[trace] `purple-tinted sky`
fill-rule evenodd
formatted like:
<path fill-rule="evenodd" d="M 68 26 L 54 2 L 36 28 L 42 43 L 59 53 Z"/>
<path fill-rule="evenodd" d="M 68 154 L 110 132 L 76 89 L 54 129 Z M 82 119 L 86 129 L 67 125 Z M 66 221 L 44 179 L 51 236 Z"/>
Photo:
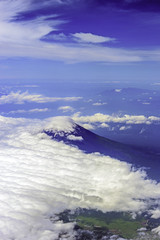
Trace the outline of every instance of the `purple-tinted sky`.
<path fill-rule="evenodd" d="M 115 80 L 146 80 L 154 82 L 159 80 L 160 42 L 160 36 L 159 32 L 160 22 L 160 2 L 156 0 L 151 1 L 147 0 L 106 0 L 108 1 L 100 0 L 43 0 L 39 1 L 35 0 L 0 0 L 0 61 L 1 79 L 35 79 L 66 80 Z"/>

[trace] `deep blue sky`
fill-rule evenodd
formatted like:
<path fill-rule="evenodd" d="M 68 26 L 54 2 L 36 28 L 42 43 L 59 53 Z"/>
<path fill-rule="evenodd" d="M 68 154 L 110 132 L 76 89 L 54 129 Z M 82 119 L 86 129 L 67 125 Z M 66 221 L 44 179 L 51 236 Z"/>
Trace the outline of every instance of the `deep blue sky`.
<path fill-rule="evenodd" d="M 6 79 L 26 81 L 28 80 L 37 81 L 37 80 L 44 81 L 48 80 L 53 81 L 59 80 L 90 81 L 106 81 L 110 80 L 131 81 L 146 81 L 155 82 L 159 81 L 160 41 L 159 26 L 160 28 L 160 2 L 156 0 L 151 1 L 147 0 L 118 0 L 120 1 L 102 0 L 43 0 L 39 1 L 33 0 L 26 1 L 22 0 L 0 0 L 0 9 L 1 13 L 0 20 L 0 63 L 1 81 Z"/>

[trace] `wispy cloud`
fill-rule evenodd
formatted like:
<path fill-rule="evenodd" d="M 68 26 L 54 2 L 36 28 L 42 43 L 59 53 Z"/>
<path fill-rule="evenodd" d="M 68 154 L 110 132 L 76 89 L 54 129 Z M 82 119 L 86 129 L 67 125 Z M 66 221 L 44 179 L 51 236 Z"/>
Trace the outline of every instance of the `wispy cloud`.
<path fill-rule="evenodd" d="M 100 106 L 107 105 L 107 103 L 105 102 L 98 102 L 91 104 L 94 106 Z"/>
<path fill-rule="evenodd" d="M 50 97 L 46 97 L 40 94 L 30 94 L 26 91 L 27 92 L 23 92 L 17 91 L 19 92 L 11 92 L 7 95 L 2 95 L 0 98 L 0 104 L 14 103 L 15 104 L 24 104 L 26 102 L 44 103 L 50 102 L 63 101 L 77 101 L 83 98 L 81 97 Z"/>
<path fill-rule="evenodd" d="M 60 29 L 60 24 L 67 22 L 59 15 L 57 19 L 57 15 L 49 13 L 46 15 L 40 14 L 32 19 L 17 19 L 19 15 L 37 7 L 36 1 L 24 1 L 18 0 L 14 1 L 8 0 L 2 0 L 0 3 L 0 12 L 2 13 L 0 17 L 0 46 L 1 50 L 0 55 L 2 57 L 26 57 L 55 60 L 59 60 L 71 63 L 82 62 L 128 62 L 151 61 L 160 61 L 160 49 L 150 50 L 133 50 L 121 48 L 102 46 L 96 46 L 92 43 L 102 43 L 112 41 L 115 39 L 108 36 L 100 36 L 94 33 L 71 33 L 72 39 L 77 39 L 77 41 L 68 43 L 42 41 L 43 38 L 49 34 Z M 46 1 L 48 2 L 43 1 L 39 4 L 39 8 L 45 5 L 49 6 L 58 5 L 60 6 L 65 4 L 64 1 Z M 63 33 L 56 35 L 59 38 L 65 38 L 65 34 Z M 66 4 L 70 4 L 71 1 L 67 1 Z M 84 46 L 80 43 L 85 43 L 85 46 Z"/>
<path fill-rule="evenodd" d="M 41 108 L 43 109 L 39 108 L 35 108 L 35 109 L 24 110 L 24 109 L 12 111 L 6 112 L 8 113 L 3 112 L 2 114 L 8 114 L 6 115 L 11 114 L 16 114 L 19 113 L 17 114 L 22 113 L 35 113 L 46 112 L 50 110 L 47 108 Z"/>
<path fill-rule="evenodd" d="M 122 126 L 118 129 L 121 131 L 127 130 L 132 128 L 131 127 L 131 126 Z"/>
<path fill-rule="evenodd" d="M 85 33 L 79 32 L 81 33 L 76 33 L 71 35 L 75 38 L 76 41 L 91 43 L 101 43 L 113 41 L 116 39 L 114 38 L 106 37 L 98 35 L 97 35 L 90 33 Z"/>
<path fill-rule="evenodd" d="M 8 44 L 15 43 L 20 44 L 20 48 L 21 48 L 25 45 L 29 45 L 35 41 L 39 39 L 53 29 L 54 31 L 54 26 L 50 27 L 49 21 L 45 21 L 45 17 L 37 17 L 36 19 L 28 21 L 14 21 L 14 17 L 20 12 L 26 11 L 30 9 L 31 5 L 31 1 L 15 0 L 17 1 L 5 0 L 7 1 L 2 0 L 0 3 L 1 16 L 0 17 L 0 43 L 3 44 Z"/>
<path fill-rule="evenodd" d="M 73 112 L 74 110 L 74 108 L 70 106 L 62 106 L 57 109 L 60 110 L 64 112 Z"/>

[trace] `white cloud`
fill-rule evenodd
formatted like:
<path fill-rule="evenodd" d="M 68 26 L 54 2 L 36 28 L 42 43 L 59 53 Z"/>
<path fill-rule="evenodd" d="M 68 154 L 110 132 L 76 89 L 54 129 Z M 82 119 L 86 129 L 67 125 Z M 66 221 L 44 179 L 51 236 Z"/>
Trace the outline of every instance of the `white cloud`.
<path fill-rule="evenodd" d="M 109 128 L 110 126 L 109 125 L 105 123 L 101 123 L 98 127 L 103 128 Z"/>
<path fill-rule="evenodd" d="M 43 59 L 56 60 L 60 60 L 68 63 L 87 62 L 135 62 L 144 61 L 140 54 L 133 51 L 122 49 L 117 49 L 98 46 L 95 47 L 91 46 L 87 46 L 83 47 L 76 44 L 71 45 L 67 45 L 58 43 L 50 43 L 38 41 L 37 42 L 33 42 L 29 45 L 30 44 L 18 43 L 11 43 L 3 42 L 5 43 L 0 42 L 1 52 L 1 56 L 6 57 L 29 57 Z"/>
<path fill-rule="evenodd" d="M 151 210 L 150 213 L 151 213 L 153 218 L 156 219 L 160 218 L 160 209 L 153 209 L 155 210 Z"/>
<path fill-rule="evenodd" d="M 77 141 L 83 141 L 83 138 L 81 136 L 69 135 L 67 137 L 68 140 Z"/>
<path fill-rule="evenodd" d="M 9 114 L 24 113 L 31 113 L 46 112 L 50 110 L 47 108 L 39 109 L 41 108 L 34 108 L 36 109 L 23 110 L 25 109 L 20 110 L 10 111 L 7 113 L 2 113 L 5 114 Z"/>
<path fill-rule="evenodd" d="M 62 106 L 57 109 L 60 110 L 64 112 L 73 112 L 74 110 L 74 108 L 70 106 Z"/>
<path fill-rule="evenodd" d="M 118 129 L 121 131 L 124 131 L 132 128 L 130 127 L 132 126 L 122 126 Z"/>
<path fill-rule="evenodd" d="M 97 35 L 90 33 L 85 33 L 79 32 L 81 33 L 76 33 L 71 35 L 76 38 L 75 39 L 75 40 L 83 42 L 94 43 L 101 43 L 113 41 L 115 40 L 115 38 L 100 36 L 101 35 Z"/>
<path fill-rule="evenodd" d="M 83 98 L 81 97 L 63 97 L 46 97 L 40 94 L 30 94 L 26 91 L 27 92 L 23 92 L 17 91 L 19 92 L 11 92 L 7 95 L 2 95 L 0 98 L 0 104 L 14 103 L 15 104 L 24 104 L 26 102 L 46 103 L 48 102 L 65 101 L 77 101 Z"/>
<path fill-rule="evenodd" d="M 52 39 L 58 41 L 66 41 L 67 40 L 67 36 L 63 33 L 58 33 L 60 34 L 55 34 L 48 36 L 48 39 Z"/>
<path fill-rule="evenodd" d="M 117 123 L 136 124 L 148 124 L 160 122 L 160 117 L 152 116 L 147 117 L 143 115 L 129 115 L 125 114 L 124 116 L 112 115 L 110 115 L 98 113 L 95 114 L 90 116 L 81 116 L 79 115 L 81 114 L 77 113 L 72 116 L 73 120 L 80 123 L 108 123 L 112 122 Z"/>
<path fill-rule="evenodd" d="M 116 92 L 118 93 L 122 91 L 122 89 L 115 89 L 115 93 Z"/>
<path fill-rule="evenodd" d="M 108 104 L 104 102 L 105 103 L 100 102 L 97 102 L 92 104 L 94 106 L 102 106 Z"/>
<path fill-rule="evenodd" d="M 160 226 L 152 230 L 154 233 L 158 233 L 159 236 L 160 234 Z"/>
<path fill-rule="evenodd" d="M 32 109 L 28 110 L 29 113 L 38 112 L 45 112 L 50 110 L 47 108 L 40 109 L 38 108 L 34 108 L 36 109 Z"/>
<path fill-rule="evenodd" d="M 150 121 L 154 121 L 152 122 L 156 121 L 160 121 L 160 117 L 153 116 L 149 116 L 148 119 Z"/>
<path fill-rule="evenodd" d="M 80 125 L 86 129 L 90 130 L 94 130 L 95 128 L 96 127 L 92 124 L 87 123 L 83 124 Z"/>
<path fill-rule="evenodd" d="M 145 172 L 139 171 L 131 171 L 131 165 L 109 157 L 98 154 L 86 154 L 76 148 L 64 144 L 64 143 L 55 141 L 41 132 L 44 128 L 72 132 L 76 124 L 67 118 L 59 117 L 42 120 L 34 119 L 20 119 L 8 118 L 0 116 L 0 206 L 0 238 L 4 240 L 15 239 L 19 240 L 30 239 L 35 240 L 39 239 L 48 240 L 53 240 L 58 239 L 59 233 L 65 232 L 69 235 L 69 239 L 74 239 L 73 223 L 65 224 L 58 220 L 56 214 L 66 209 L 74 209 L 78 207 L 91 208 L 95 208 L 107 211 L 123 211 L 127 210 L 134 211 L 147 210 L 150 204 L 154 204 L 153 199 L 159 204 L 160 192 L 160 184 L 146 178 Z M 53 222 L 50 221 L 50 216 L 53 216 Z"/>
<path fill-rule="evenodd" d="M 68 117 L 52 117 L 54 118 L 50 118 L 46 119 L 43 123 L 43 121 L 38 124 L 42 123 L 41 124 L 40 127 L 49 131 L 55 131 L 53 132 L 59 131 L 63 131 L 69 133 L 73 132 L 75 128 L 75 124 L 72 119 L 71 119 Z"/>

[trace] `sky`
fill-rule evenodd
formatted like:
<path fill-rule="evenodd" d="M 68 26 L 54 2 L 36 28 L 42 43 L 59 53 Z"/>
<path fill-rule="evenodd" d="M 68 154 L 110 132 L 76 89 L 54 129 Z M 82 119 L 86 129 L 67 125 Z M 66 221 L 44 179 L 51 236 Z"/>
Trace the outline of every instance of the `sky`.
<path fill-rule="evenodd" d="M 59 234 L 64 234 L 63 238 L 75 239 L 74 223 L 64 223 L 58 219 L 57 214 L 66 209 L 87 208 L 95 208 L 105 211 L 130 211 L 136 213 L 147 211 L 155 219 L 160 218 L 160 183 L 153 179 L 149 178 L 144 168 L 138 169 L 126 162 L 96 153 L 87 154 L 76 147 L 67 145 L 63 142 L 58 142 L 45 134 L 43 130 L 50 130 L 60 134 L 67 133 L 67 139 L 74 141 L 84 141 L 82 136 L 74 136 L 75 122 L 86 128 L 111 139 L 131 144 L 136 143 L 152 150 L 152 154 L 159 158 L 159 143 L 160 117 L 159 108 L 160 96 L 159 92 L 160 88 L 159 70 L 160 66 L 160 36 L 159 32 L 160 18 L 160 2 L 155 0 L 42 0 L 0 0 L 0 206 L 0 239 L 7 240 L 11 239 L 24 240 L 51 240 L 58 239 Z M 160 226 L 154 230 L 160 234 Z M 141 88 L 135 87 L 141 83 Z M 145 88 L 147 82 L 149 87 Z"/>
<path fill-rule="evenodd" d="M 21 0 L 0 0 L 0 7 L 1 14 L 0 19 L 0 63 L 1 81 L 42 81 L 91 81 L 118 80 L 122 81 L 126 80 L 138 82 L 139 81 L 148 81 L 150 82 L 159 80 L 159 71 L 160 49 L 159 45 L 160 39 L 159 31 L 160 19 L 159 15 L 160 9 L 160 3 L 156 0 L 151 1 L 147 0 L 123 0 L 117 1 L 91 0 L 87 1 L 81 0 L 45 0 L 40 1 L 32 0 L 27 1 Z"/>

